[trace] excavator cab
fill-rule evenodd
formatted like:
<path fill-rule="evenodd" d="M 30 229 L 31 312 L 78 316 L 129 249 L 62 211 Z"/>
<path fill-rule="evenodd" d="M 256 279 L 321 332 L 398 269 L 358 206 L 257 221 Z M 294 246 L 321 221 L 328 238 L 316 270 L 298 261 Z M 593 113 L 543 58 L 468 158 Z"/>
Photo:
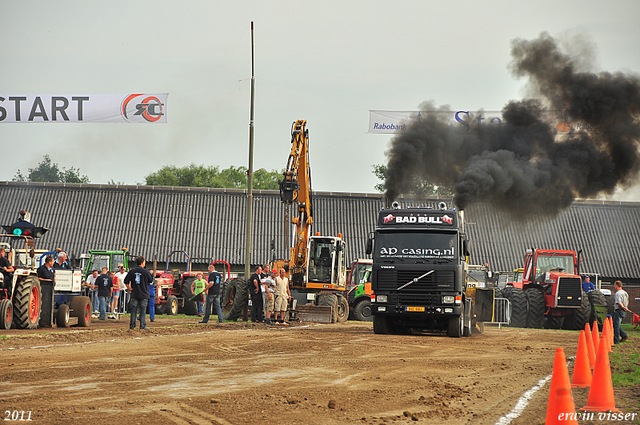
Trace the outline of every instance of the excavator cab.
<path fill-rule="evenodd" d="M 309 239 L 308 250 L 307 287 L 327 288 L 344 287 L 346 283 L 344 278 L 345 274 L 344 253 L 344 242 L 340 237 L 318 236 L 314 236 Z"/>

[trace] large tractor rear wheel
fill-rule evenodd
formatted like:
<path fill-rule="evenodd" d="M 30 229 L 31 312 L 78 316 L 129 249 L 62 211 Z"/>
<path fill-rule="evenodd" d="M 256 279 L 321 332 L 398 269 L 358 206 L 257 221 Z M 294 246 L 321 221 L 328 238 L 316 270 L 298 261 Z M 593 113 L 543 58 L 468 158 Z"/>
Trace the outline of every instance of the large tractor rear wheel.
<path fill-rule="evenodd" d="M 564 320 L 564 316 L 554 316 L 550 314 L 546 316 L 545 323 L 544 325 L 545 329 L 561 329 L 563 325 Z"/>
<path fill-rule="evenodd" d="M 225 315 L 224 320 L 236 320 L 242 317 L 244 308 L 248 307 L 248 300 L 247 281 L 241 278 L 237 278 L 231 280 L 228 282 L 224 296 L 223 306 L 222 306 L 225 311 Z M 229 303 L 231 306 L 229 309 Z"/>
<path fill-rule="evenodd" d="M 191 289 L 191 285 L 195 278 L 185 278 L 183 282 L 181 293 L 183 300 L 184 306 L 178 310 L 180 312 L 187 315 L 196 315 L 198 311 L 196 301 L 188 301 L 194 295 Z"/>
<path fill-rule="evenodd" d="M 528 309 L 526 325 L 529 328 L 539 329 L 543 328 L 545 318 L 544 314 L 546 310 L 544 295 L 542 291 L 536 288 L 531 288 L 525 291 L 528 303 Z"/>
<path fill-rule="evenodd" d="M 346 322 L 348 320 L 349 316 L 349 304 L 347 298 L 344 296 L 340 296 L 339 299 L 337 313 L 337 322 L 342 323 Z"/>
<path fill-rule="evenodd" d="M 13 307 L 12 303 L 10 299 L 4 299 L 0 301 L 0 329 L 8 330 L 11 328 L 13 317 Z"/>
<path fill-rule="evenodd" d="M 17 328 L 28 329 L 34 329 L 38 327 L 41 311 L 41 287 L 38 279 L 34 276 L 27 276 L 19 279 L 16 284 L 14 291 L 14 309 L 13 314 L 14 318 L 14 322 Z"/>
<path fill-rule="evenodd" d="M 317 306 L 328 306 L 332 307 L 332 316 L 331 323 L 336 323 L 338 319 L 338 307 L 339 309 L 338 301 L 338 297 L 334 294 L 319 294 L 317 300 Z"/>
<path fill-rule="evenodd" d="M 511 307 L 510 322 L 509 326 L 514 327 L 525 327 L 526 323 L 528 308 L 528 302 L 523 290 L 513 286 L 508 286 L 502 289 L 502 296 L 510 301 Z"/>
<path fill-rule="evenodd" d="M 83 296 L 78 296 L 71 299 L 69 305 L 73 316 L 78 318 L 78 327 L 86 327 L 90 325 L 91 319 L 91 310 L 92 306 L 89 297 Z"/>

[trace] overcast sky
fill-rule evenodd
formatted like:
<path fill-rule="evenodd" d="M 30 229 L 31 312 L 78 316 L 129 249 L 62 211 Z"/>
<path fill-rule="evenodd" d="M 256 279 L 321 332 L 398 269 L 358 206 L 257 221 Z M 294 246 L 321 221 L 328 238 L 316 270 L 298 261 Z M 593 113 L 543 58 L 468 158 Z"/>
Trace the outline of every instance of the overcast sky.
<path fill-rule="evenodd" d="M 455 110 L 500 110 L 507 101 L 524 97 L 524 82 L 509 74 L 510 42 L 515 38 L 534 39 L 543 31 L 559 39 L 583 36 L 594 46 L 593 71 L 640 72 L 640 1 L 587 1 L 485 2 L 397 1 L 209 1 L 0 1 L 0 25 L 3 35 L 0 45 L 0 95 L 169 93 L 166 124 L 0 124 L 0 180 L 11 180 L 19 168 L 24 174 L 47 154 L 62 167 L 75 167 L 93 183 L 120 182 L 135 184 L 164 165 L 184 166 L 193 163 L 226 167 L 248 165 L 251 58 L 250 23 L 254 21 L 256 91 L 254 168 L 283 169 L 290 151 L 290 124 L 299 118 L 308 120 L 313 187 L 320 191 L 373 193 L 376 180 L 371 165 L 386 163 L 385 154 L 391 135 L 368 134 L 368 110 L 414 110 L 427 99 Z M 617 198 L 640 200 L 629 192 Z"/>

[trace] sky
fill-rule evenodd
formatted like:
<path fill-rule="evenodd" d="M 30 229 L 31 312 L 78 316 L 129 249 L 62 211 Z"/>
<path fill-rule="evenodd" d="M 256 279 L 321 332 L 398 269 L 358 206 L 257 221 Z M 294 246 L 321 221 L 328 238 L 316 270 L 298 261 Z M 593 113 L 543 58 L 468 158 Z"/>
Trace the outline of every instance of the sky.
<path fill-rule="evenodd" d="M 308 121 L 313 190 L 373 194 L 379 181 L 372 172 L 374 164 L 385 164 L 391 135 L 368 134 L 369 110 L 415 110 L 427 100 L 455 111 L 499 111 L 509 100 L 524 98 L 526 81 L 514 78 L 509 71 L 511 40 L 537 38 L 543 31 L 560 40 L 586 39 L 594 54 L 585 58 L 593 71 L 640 73 L 640 1 L 443 2 L 439 1 L 335 1 L 311 2 L 289 1 L 92 1 L 0 0 L 0 26 L 4 36 L 0 48 L 0 95 L 26 95 L 168 93 L 166 124 L 48 123 L 0 123 L 1 166 L 0 181 L 12 180 L 19 169 L 24 175 L 47 155 L 62 168 L 76 168 L 93 183 L 121 182 L 125 184 L 143 183 L 145 176 L 167 165 L 248 166 L 251 68 L 251 22 L 254 21 L 255 109 L 254 169 L 283 170 L 290 152 L 291 124 L 300 118 Z M 636 188 L 616 193 L 612 199 L 640 201 L 640 191 Z"/>

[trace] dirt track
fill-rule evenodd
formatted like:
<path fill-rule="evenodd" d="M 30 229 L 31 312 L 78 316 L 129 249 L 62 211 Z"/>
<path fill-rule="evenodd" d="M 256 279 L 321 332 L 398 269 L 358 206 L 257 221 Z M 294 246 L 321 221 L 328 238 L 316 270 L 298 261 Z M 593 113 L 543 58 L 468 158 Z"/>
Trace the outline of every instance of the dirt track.
<path fill-rule="evenodd" d="M 358 423 L 492 424 L 511 410 L 522 394 L 551 372 L 556 347 L 564 347 L 568 357 L 574 355 L 579 334 L 570 332 L 508 328 L 488 328 L 484 335 L 455 339 L 437 335 L 390 336 L 373 334 L 371 323 L 351 322 L 341 325 L 308 324 L 288 327 L 241 323 L 196 325 L 196 320 L 173 319 L 161 316 L 147 331 L 129 330 L 127 319 L 92 325 L 91 329 L 12 330 L 2 334 L 12 338 L 0 339 L 0 406 L 3 411 L 30 411 L 35 423 L 148 424 L 327 424 Z M 529 408 L 516 423 L 543 423 L 546 405 L 543 395 L 542 406 Z"/>

